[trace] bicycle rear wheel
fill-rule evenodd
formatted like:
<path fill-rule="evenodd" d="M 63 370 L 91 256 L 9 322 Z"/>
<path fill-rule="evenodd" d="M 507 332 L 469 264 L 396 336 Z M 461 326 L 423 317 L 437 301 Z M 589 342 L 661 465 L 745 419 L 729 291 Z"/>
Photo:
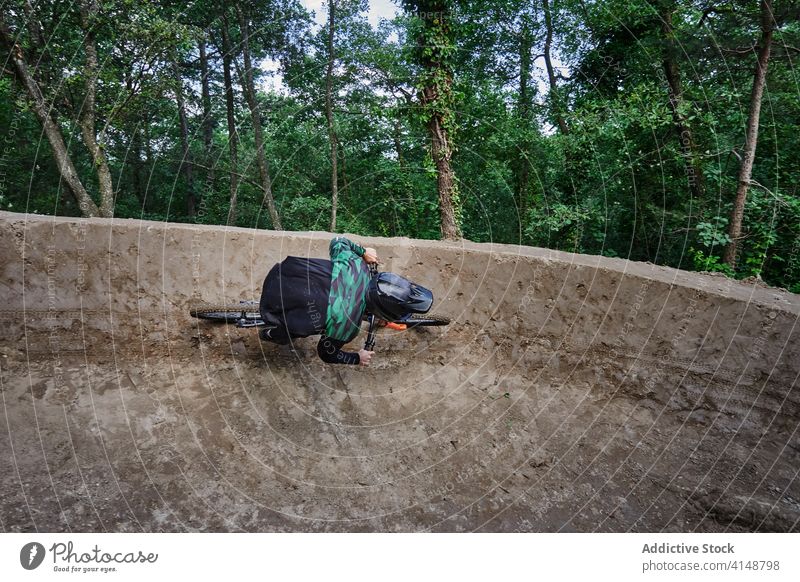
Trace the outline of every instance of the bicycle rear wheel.
<path fill-rule="evenodd" d="M 242 319 L 253 320 L 262 318 L 257 309 L 250 305 L 243 305 L 237 306 L 231 305 L 209 304 L 204 304 L 190 309 L 190 315 L 196 318 L 210 320 L 220 321 L 228 323 L 235 323 Z"/>

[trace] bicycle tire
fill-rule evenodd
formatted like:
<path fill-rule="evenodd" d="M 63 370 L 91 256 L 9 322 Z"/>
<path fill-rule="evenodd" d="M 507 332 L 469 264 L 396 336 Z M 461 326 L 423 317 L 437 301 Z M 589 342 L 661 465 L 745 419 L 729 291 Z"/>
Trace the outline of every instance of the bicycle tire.
<path fill-rule="evenodd" d="M 449 325 L 451 322 L 450 318 L 439 316 L 434 316 L 422 314 L 412 314 L 405 322 L 409 327 L 428 326 L 442 326 Z"/>
<path fill-rule="evenodd" d="M 245 319 L 252 319 L 256 317 L 260 319 L 260 314 L 250 306 L 240 306 L 226 305 L 211 304 L 200 306 L 190 309 L 190 315 L 195 318 L 234 323 L 242 319 L 243 312 L 245 315 Z M 247 313 L 254 313 L 255 317 L 247 317 Z"/>

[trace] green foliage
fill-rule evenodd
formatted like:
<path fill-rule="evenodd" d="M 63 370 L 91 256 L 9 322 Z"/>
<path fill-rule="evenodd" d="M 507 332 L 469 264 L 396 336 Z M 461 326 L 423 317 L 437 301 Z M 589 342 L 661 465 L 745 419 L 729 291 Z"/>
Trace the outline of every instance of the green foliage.
<path fill-rule="evenodd" d="M 603 228 L 602 214 L 590 202 L 581 206 L 569 205 L 557 202 L 544 208 L 536 207 L 531 209 L 528 213 L 525 230 L 525 234 L 536 246 L 554 246 L 554 242 L 559 248 L 576 252 L 584 252 L 587 246 L 593 246 L 603 242 L 605 235 Z M 616 254 L 612 249 L 606 249 L 606 254 Z"/>
<path fill-rule="evenodd" d="M 720 247 L 726 245 L 730 242 L 730 238 L 726 232 L 728 222 L 727 218 L 717 216 L 710 222 L 701 222 L 696 225 L 698 240 L 705 246 L 709 248 Z"/>
<path fill-rule="evenodd" d="M 437 115 L 449 132 L 459 193 L 458 208 L 464 236 L 472 240 L 536 245 L 745 277 L 757 277 L 800 293 L 800 107 L 791 47 L 800 46 L 800 27 L 788 0 L 774 0 L 777 25 L 751 186 L 748 193 L 736 272 L 721 263 L 737 180 L 754 67 L 753 51 L 742 51 L 759 39 L 758 2 L 704 4 L 687 0 L 551 1 L 560 113 L 566 117 L 570 132 L 559 131 L 541 58 L 546 29 L 540 3 L 512 0 L 483 3 L 436 0 L 406 0 L 404 14 L 373 29 L 368 23 L 363 0 L 342 0 L 337 6 L 334 124 L 339 138 L 339 229 L 359 234 L 437 239 L 440 235 L 437 184 L 427 125 Z M 239 139 L 237 225 L 258 228 L 270 226 L 261 188 L 251 118 L 237 81 L 243 65 L 236 2 L 176 3 L 111 0 L 102 2 L 93 30 L 101 59 L 97 88 L 97 127 L 115 183 L 116 216 L 224 224 L 229 212 L 231 171 L 220 46 L 222 14 L 228 18 L 234 51 L 234 104 Z M 260 107 L 275 200 L 286 229 L 327 229 L 331 204 L 330 153 L 324 107 L 327 28 L 316 26 L 297 0 L 258 0 L 245 4 L 253 20 L 251 40 Z M 1 10 L 36 74 L 85 188 L 97 197 L 97 172 L 83 143 L 78 123 L 86 94 L 85 39 L 77 3 L 54 3 L 38 15 L 47 50 L 32 35 L 22 0 L 9 0 Z M 0 173 L 0 209 L 78 216 L 25 90 L 10 73 L 0 77 Z M 185 177 L 175 87 L 184 88 L 194 184 Z M 203 40 L 209 56 L 211 143 L 206 145 L 198 44 Z M 672 110 L 664 61 L 671 59 L 681 77 L 681 98 Z M 190 186 L 199 198 L 197 216 L 187 216 Z M 676 126 L 676 115 L 692 134 L 692 149 Z M 181 84 L 175 79 L 174 61 L 180 64 Z M 0 47 L 0 59 L 7 64 L 7 49 Z"/>
<path fill-rule="evenodd" d="M 721 257 L 713 254 L 706 254 L 703 250 L 690 247 L 688 252 L 692 260 L 694 269 L 698 271 L 711 272 L 721 272 L 728 276 L 733 276 L 733 272 L 729 265 L 722 263 Z"/>
<path fill-rule="evenodd" d="M 325 230 L 329 217 L 331 209 L 331 201 L 328 197 L 314 196 L 307 197 L 297 197 L 283 204 L 282 209 L 285 224 L 285 228 L 292 230 Z"/>

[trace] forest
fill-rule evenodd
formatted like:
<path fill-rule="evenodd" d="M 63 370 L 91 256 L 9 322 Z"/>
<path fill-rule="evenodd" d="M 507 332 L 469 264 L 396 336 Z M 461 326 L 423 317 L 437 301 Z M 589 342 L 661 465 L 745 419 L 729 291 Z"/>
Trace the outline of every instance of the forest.
<path fill-rule="evenodd" d="M 749 279 L 800 292 L 800 2 L 793 0 L 397 0 L 397 16 L 370 25 L 367 0 L 326 0 L 316 16 L 297 0 L 146 1 L 142 0 L 0 0 L 0 210 L 43 214 L 129 218 L 287 230 L 324 230 L 370 235 L 520 244 L 628 259 Z"/>

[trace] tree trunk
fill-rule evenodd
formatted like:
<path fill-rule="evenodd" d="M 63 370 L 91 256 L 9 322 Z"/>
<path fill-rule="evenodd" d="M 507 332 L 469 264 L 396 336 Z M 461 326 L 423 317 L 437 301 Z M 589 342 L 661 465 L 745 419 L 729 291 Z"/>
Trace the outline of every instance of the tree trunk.
<path fill-rule="evenodd" d="M 420 60 L 424 73 L 420 98 L 423 111 L 427 118 L 426 125 L 431 138 L 431 152 L 437 175 L 437 186 L 440 209 L 440 228 L 443 239 L 461 239 L 458 188 L 452 168 L 452 147 L 449 132 L 454 125 L 455 112 L 452 87 L 453 77 L 449 64 L 452 52 L 453 36 L 450 19 L 450 2 L 446 0 L 430 0 L 425 2 L 406 1 L 406 9 L 423 15 L 423 27 L 418 40 Z M 436 14 L 436 18 L 424 16 Z"/>
<path fill-rule="evenodd" d="M 182 157 L 179 170 L 183 170 L 187 186 L 186 205 L 187 213 L 190 218 L 194 218 L 196 211 L 196 199 L 194 191 L 193 176 L 193 170 L 191 160 L 189 141 L 189 130 L 185 104 L 183 94 L 182 76 L 180 66 L 177 55 L 173 57 L 173 68 L 175 79 L 175 90 L 176 100 L 178 108 Z"/>
<path fill-rule="evenodd" d="M 97 78 L 99 69 L 94 30 L 94 23 L 99 11 L 96 0 L 82 0 L 80 4 L 81 19 L 86 62 L 84 67 L 85 83 L 85 96 L 80 116 L 79 123 L 83 140 L 90 154 L 97 173 L 100 198 L 101 202 L 99 212 L 100 216 L 112 218 L 114 210 L 114 194 L 111 173 L 104 150 L 103 138 L 105 131 L 101 132 L 99 141 L 95 130 L 96 118 L 95 107 Z"/>
<path fill-rule="evenodd" d="M 337 165 L 338 151 L 338 138 L 335 130 L 332 107 L 333 71 L 335 59 L 334 46 L 335 16 L 335 0 L 328 0 L 329 8 L 329 30 L 327 46 L 328 50 L 328 61 L 326 75 L 326 98 L 325 103 L 327 126 L 330 144 L 331 160 L 331 179 L 332 201 L 330 231 L 335 233 L 337 219 L 338 197 L 338 170 Z"/>
<path fill-rule="evenodd" d="M 143 114 L 143 122 L 142 124 L 144 140 L 145 164 L 148 176 L 152 176 L 154 168 L 152 143 L 150 130 L 152 118 L 146 110 Z"/>
<path fill-rule="evenodd" d="M 132 172 L 134 193 L 141 206 L 141 210 L 144 211 L 146 207 L 146 193 L 143 187 L 144 180 L 143 179 L 142 145 L 141 130 L 137 124 L 133 129 L 132 144 L 132 152 L 133 156 L 132 163 Z"/>
<path fill-rule="evenodd" d="M 737 243 L 741 235 L 743 216 L 747 193 L 751 180 L 752 171 L 758 138 L 760 111 L 770 54 L 774 21 L 772 10 L 772 0 L 761 0 L 761 41 L 755 70 L 750 102 L 750 107 L 746 131 L 745 149 L 738 177 L 738 185 L 729 223 L 729 233 L 730 241 L 725 250 L 723 262 L 735 269 L 737 261 Z"/>
<path fill-rule="evenodd" d="M 455 178 L 451 163 L 452 153 L 452 148 L 448 140 L 447 131 L 438 115 L 433 115 L 428 122 L 428 128 L 432 141 L 432 155 L 437 171 L 437 185 L 439 196 L 442 238 L 454 240 L 462 237 L 455 212 L 453 201 L 453 195 L 456 191 Z"/>
<path fill-rule="evenodd" d="M 33 109 L 41 124 L 51 146 L 60 175 L 72 193 L 83 216 L 88 217 L 94 217 L 100 214 L 99 210 L 84 187 L 79 177 L 67 150 L 59 126 L 51 116 L 50 109 L 45 100 L 38 84 L 29 71 L 21 47 L 13 41 L 14 36 L 4 23 L 0 12 L 0 40 L 8 53 L 18 79 L 25 88 L 32 102 Z"/>
<path fill-rule="evenodd" d="M 569 132 L 569 129 L 563 115 L 563 109 L 557 86 L 557 82 L 551 58 L 551 50 L 553 33 L 553 29 L 550 5 L 548 0 L 542 0 L 546 27 L 546 34 L 544 48 L 544 56 L 550 89 L 550 98 L 551 104 L 555 118 L 561 133 L 566 136 Z"/>
<path fill-rule="evenodd" d="M 26 24 L 30 37 L 31 51 L 29 51 L 29 57 L 36 65 L 36 69 L 44 55 L 42 53 L 47 45 L 41 25 L 38 18 L 38 14 L 31 4 L 29 0 L 24 0 L 22 7 L 26 17 Z"/>
<path fill-rule="evenodd" d="M 661 13 L 662 29 L 665 39 L 664 57 L 662 65 L 668 85 L 669 104 L 678 137 L 680 141 L 680 146 L 691 193 L 696 200 L 702 200 L 704 191 L 704 179 L 692 131 L 681 110 L 683 103 L 682 86 L 680 69 L 676 60 L 677 49 L 675 45 L 672 17 L 676 7 L 674 2 L 670 2 Z"/>
<path fill-rule="evenodd" d="M 142 146 L 140 134 L 140 128 L 141 120 L 131 121 L 129 128 L 130 142 L 129 153 L 125 156 L 126 166 L 130 166 L 131 183 L 127 188 L 132 189 L 133 194 L 139 204 L 140 208 L 143 212 L 145 199 L 143 194 L 142 165 L 141 154 L 142 156 Z M 134 82 L 131 70 L 124 71 L 125 85 L 128 94 L 133 94 L 134 90 Z M 118 183 L 123 184 L 121 176 Z M 130 164 L 126 163 L 129 157 L 130 157 Z M 121 189 L 126 186 L 120 186 Z"/>
<path fill-rule="evenodd" d="M 256 156 L 263 192 L 263 202 L 267 207 L 271 218 L 273 229 L 282 231 L 282 224 L 274 201 L 271 178 L 264 148 L 263 130 L 258 102 L 253 77 L 252 64 L 249 46 L 249 17 L 241 10 L 241 5 L 237 3 L 236 7 L 241 29 L 245 71 L 241 80 L 244 93 L 251 113 L 256 149 Z"/>
<path fill-rule="evenodd" d="M 530 141 L 527 136 L 530 128 L 530 93 L 528 85 L 532 60 L 531 53 L 533 43 L 528 23 L 523 21 L 520 37 L 519 52 L 520 63 L 519 96 L 517 111 L 521 126 L 525 133 L 519 150 L 516 185 L 517 209 L 521 220 L 523 220 L 526 212 L 528 195 L 530 162 L 529 163 L 530 147 Z"/>
<path fill-rule="evenodd" d="M 399 112 L 395 113 L 393 127 L 393 139 L 395 151 L 399 167 L 404 170 L 405 164 L 401 136 L 402 138 L 402 123 Z"/>
<path fill-rule="evenodd" d="M 201 80 L 201 89 L 203 113 L 203 129 L 204 151 L 206 164 L 206 179 L 204 197 L 209 196 L 213 190 L 215 178 L 214 168 L 213 145 L 213 140 L 214 120 L 212 110 L 210 91 L 209 70 L 205 39 L 201 39 L 199 43 L 200 62 L 202 79 Z"/>
<path fill-rule="evenodd" d="M 349 181 L 347 169 L 347 161 L 346 150 L 343 148 L 339 148 L 337 152 L 338 157 L 341 161 L 341 171 L 340 171 L 342 187 L 340 192 L 347 193 L 349 190 Z"/>
<path fill-rule="evenodd" d="M 237 152 L 238 140 L 235 118 L 235 106 L 231 72 L 232 61 L 231 48 L 227 18 L 223 15 L 222 31 L 223 73 L 225 90 L 230 160 L 230 204 L 227 225 L 236 225 L 236 210 L 238 190 L 238 156 Z"/>

